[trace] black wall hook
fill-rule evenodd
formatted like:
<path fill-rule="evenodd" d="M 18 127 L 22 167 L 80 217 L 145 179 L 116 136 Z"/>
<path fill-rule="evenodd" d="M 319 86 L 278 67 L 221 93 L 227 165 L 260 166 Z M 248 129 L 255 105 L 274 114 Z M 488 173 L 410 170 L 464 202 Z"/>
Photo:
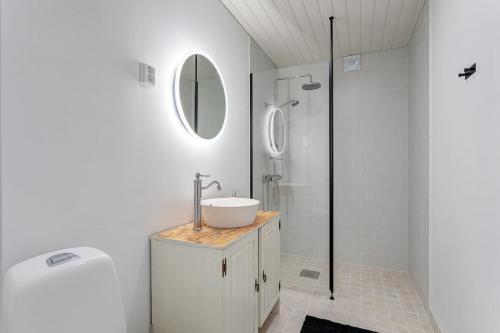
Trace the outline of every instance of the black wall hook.
<path fill-rule="evenodd" d="M 467 68 L 464 68 L 464 73 L 459 73 L 458 75 L 459 79 L 460 77 L 464 77 L 466 81 L 470 76 L 471 76 L 476 73 L 476 63 L 474 63 L 471 67 Z"/>

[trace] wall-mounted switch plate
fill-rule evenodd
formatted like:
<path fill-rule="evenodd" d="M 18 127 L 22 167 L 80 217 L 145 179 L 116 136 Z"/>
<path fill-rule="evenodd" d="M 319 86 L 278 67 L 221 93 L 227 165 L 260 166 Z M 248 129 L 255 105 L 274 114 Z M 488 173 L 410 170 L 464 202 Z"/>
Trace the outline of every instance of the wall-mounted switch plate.
<path fill-rule="evenodd" d="M 150 87 L 154 87 L 155 85 L 155 68 L 149 65 L 144 63 L 140 63 L 139 66 L 139 72 L 140 72 L 139 76 L 139 80 L 142 84 Z"/>
<path fill-rule="evenodd" d="M 354 55 L 350 56 L 344 57 L 344 72 L 346 72 L 359 71 L 361 68 L 361 56 L 359 55 Z"/>

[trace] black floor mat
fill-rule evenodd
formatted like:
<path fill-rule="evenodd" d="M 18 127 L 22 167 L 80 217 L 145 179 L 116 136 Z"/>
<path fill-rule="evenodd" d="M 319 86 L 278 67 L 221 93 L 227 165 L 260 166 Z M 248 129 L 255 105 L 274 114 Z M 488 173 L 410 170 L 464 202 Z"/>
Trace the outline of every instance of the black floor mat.
<path fill-rule="evenodd" d="M 372 331 L 371 331 L 350 326 L 337 323 L 322 319 L 317 318 L 310 316 L 306 316 L 306 317 L 301 330 L 301 333 L 377 333 Z"/>

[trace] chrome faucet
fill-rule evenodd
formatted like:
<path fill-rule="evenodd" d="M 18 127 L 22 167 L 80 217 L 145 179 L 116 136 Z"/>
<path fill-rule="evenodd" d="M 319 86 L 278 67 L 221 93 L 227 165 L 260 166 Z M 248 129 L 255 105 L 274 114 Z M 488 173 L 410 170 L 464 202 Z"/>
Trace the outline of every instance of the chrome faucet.
<path fill-rule="evenodd" d="M 193 231 L 202 231 L 201 216 L 201 199 L 202 191 L 207 189 L 214 185 L 217 185 L 217 190 L 220 191 L 223 189 L 218 181 L 213 181 L 206 186 L 202 186 L 202 177 L 210 177 L 210 175 L 201 175 L 199 172 L 195 174 L 194 185 L 194 221 Z"/>

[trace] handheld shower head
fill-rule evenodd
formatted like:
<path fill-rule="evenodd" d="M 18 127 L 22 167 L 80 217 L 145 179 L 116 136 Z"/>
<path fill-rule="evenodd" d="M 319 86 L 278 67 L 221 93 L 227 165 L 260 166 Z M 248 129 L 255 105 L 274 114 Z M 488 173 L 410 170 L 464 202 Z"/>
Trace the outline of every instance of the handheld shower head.
<path fill-rule="evenodd" d="M 322 83 L 311 81 L 307 83 L 305 83 L 302 85 L 302 89 L 304 90 L 315 90 L 320 88 Z"/>
<path fill-rule="evenodd" d="M 300 101 L 295 99 L 291 99 L 289 100 L 285 103 L 279 106 L 281 108 L 282 108 L 287 105 L 290 104 L 292 104 L 290 105 L 294 107 L 297 106 L 300 102 Z"/>

